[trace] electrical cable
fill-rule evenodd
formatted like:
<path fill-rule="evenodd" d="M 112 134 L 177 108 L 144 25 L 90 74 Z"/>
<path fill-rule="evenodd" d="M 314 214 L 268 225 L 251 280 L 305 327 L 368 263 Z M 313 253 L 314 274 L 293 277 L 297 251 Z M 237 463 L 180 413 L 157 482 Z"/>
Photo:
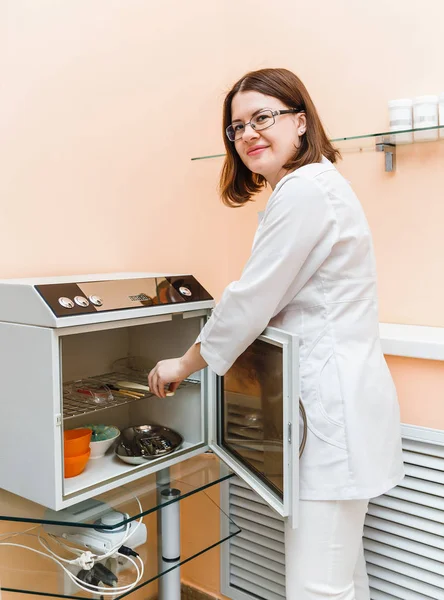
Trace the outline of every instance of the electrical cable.
<path fill-rule="evenodd" d="M 142 516 L 136 523 L 136 525 L 133 531 L 129 532 L 130 523 L 128 521 L 125 526 L 125 532 L 123 538 L 116 545 L 103 555 L 94 555 L 95 562 L 101 561 L 114 555 L 118 549 L 126 543 L 130 537 L 134 535 L 141 524 L 143 520 Z M 86 552 L 62 542 L 62 541 L 52 534 L 47 534 L 50 538 L 68 551 L 74 554 L 83 554 Z M 52 551 L 45 541 L 39 536 L 40 543 L 54 556 L 64 562 L 70 562 L 66 559 L 64 559 Z M 136 501 L 141 515 L 143 509 L 138 497 L 133 494 L 131 494 Z"/>
<path fill-rule="evenodd" d="M 109 587 L 95 586 L 86 583 L 75 575 L 57 558 L 34 548 L 21 544 L 10 542 L 0 542 L 0 546 L 18 547 L 35 553 L 51 560 L 57 564 L 67 575 L 73 583 L 83 590 L 90 592 L 99 592 L 104 595 L 114 595 L 117 593 L 123 593 L 131 591 L 139 582 L 143 576 L 144 570 L 144 565 L 140 556 L 135 557 L 139 560 L 140 565 L 140 569 L 135 560 L 129 556 L 125 556 L 125 559 L 132 563 L 136 571 L 137 575 L 136 579 L 133 583 L 123 586 L 118 586 L 112 587 L 112 592 Z M 34 538 L 39 539 L 39 536 L 32 534 L 24 534 Z M 71 565 L 78 564 L 78 558 L 70 562 Z M 21 535 L 20 531 L 17 535 Z"/>
<path fill-rule="evenodd" d="M 23 531 L 17 532 L 7 532 L 0 534 L 0 542 L 9 539 L 22 535 L 26 534 L 30 531 L 40 528 L 40 524 L 31 527 Z"/>
<path fill-rule="evenodd" d="M 50 538 L 61 546 L 66 550 L 77 555 L 76 559 L 67 559 L 59 555 L 52 550 L 46 540 L 39 534 L 32 534 L 27 532 L 37 528 L 36 526 L 22 532 L 18 532 L 8 533 L 6 538 L 2 537 L 0 542 L 0 546 L 18 547 L 33 552 L 51 560 L 57 564 L 67 575 L 72 582 L 78 587 L 84 591 L 98 593 L 102 596 L 113 596 L 117 593 L 126 593 L 135 588 L 142 578 L 144 573 L 144 563 L 138 554 L 130 549 L 136 560 L 129 556 L 127 552 L 119 552 L 120 549 L 126 548 L 124 545 L 137 530 L 140 526 L 143 520 L 143 515 L 136 523 L 135 529 L 129 532 L 130 522 L 126 523 L 123 538 L 111 549 L 103 555 L 96 555 L 89 551 L 83 551 L 78 548 L 72 547 L 59 540 L 54 534 L 47 534 Z M 78 565 L 83 570 L 89 571 L 93 569 L 96 563 L 98 563 L 117 554 L 123 557 L 132 564 L 136 572 L 136 579 L 133 583 L 122 586 L 118 586 L 106 587 L 87 583 L 71 572 L 63 563 L 73 566 Z M 5 539 L 9 539 L 20 535 L 25 535 L 36 538 L 41 546 L 46 550 L 46 552 L 21 544 L 3 541 Z M 140 513 L 144 513 L 138 497 L 132 494 L 138 505 Z"/>

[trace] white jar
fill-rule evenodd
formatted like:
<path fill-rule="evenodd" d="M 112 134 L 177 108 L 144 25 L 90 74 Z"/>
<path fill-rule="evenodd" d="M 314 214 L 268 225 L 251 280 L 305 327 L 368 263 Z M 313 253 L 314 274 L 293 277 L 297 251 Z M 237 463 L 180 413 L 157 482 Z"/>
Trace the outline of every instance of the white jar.
<path fill-rule="evenodd" d="M 398 99 L 396 100 L 389 101 L 388 105 L 389 109 L 390 131 L 396 132 L 413 128 L 412 105 L 412 99 Z M 401 144 L 412 143 L 413 139 L 413 133 L 404 133 L 394 136 L 394 142 L 397 144 Z"/>
<path fill-rule="evenodd" d="M 439 125 L 444 127 L 444 93 L 439 94 Z M 440 129 L 440 137 L 444 139 L 444 129 Z"/>
<path fill-rule="evenodd" d="M 431 127 L 438 127 L 438 96 L 434 95 L 424 96 L 416 97 L 413 101 L 413 115 L 414 127 L 415 129 Z M 431 130 L 427 131 L 414 133 L 414 141 L 432 141 L 438 139 L 438 130 Z"/>

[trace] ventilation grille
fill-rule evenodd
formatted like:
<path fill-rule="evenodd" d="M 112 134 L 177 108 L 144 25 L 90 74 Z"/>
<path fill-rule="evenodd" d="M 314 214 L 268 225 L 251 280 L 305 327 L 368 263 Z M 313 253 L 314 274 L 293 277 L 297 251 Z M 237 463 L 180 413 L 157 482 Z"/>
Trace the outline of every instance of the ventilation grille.
<path fill-rule="evenodd" d="M 230 585 L 246 592 L 254 597 L 258 597 L 267 600 L 285 600 L 285 568 L 284 545 L 284 524 L 282 518 L 274 511 L 265 504 L 263 500 L 242 481 L 238 478 L 229 479 L 229 509 L 231 517 L 242 531 L 229 542 L 229 576 Z"/>
<path fill-rule="evenodd" d="M 364 545 L 371 588 L 371 600 L 444 600 L 444 432 L 404 426 L 403 448 L 406 476 L 402 483 L 385 495 L 375 499 L 370 503 L 364 530 Z M 222 560 L 223 593 L 234 600 L 262 599 L 267 600 L 285 600 L 284 522 L 260 497 L 238 478 L 229 480 L 225 508 L 242 531 L 226 545 Z"/>
<path fill-rule="evenodd" d="M 433 443 L 404 438 L 403 443 L 406 476 L 402 483 L 385 495 L 375 499 L 370 504 L 364 532 L 364 545 L 373 600 L 444 600 L 444 446 Z"/>

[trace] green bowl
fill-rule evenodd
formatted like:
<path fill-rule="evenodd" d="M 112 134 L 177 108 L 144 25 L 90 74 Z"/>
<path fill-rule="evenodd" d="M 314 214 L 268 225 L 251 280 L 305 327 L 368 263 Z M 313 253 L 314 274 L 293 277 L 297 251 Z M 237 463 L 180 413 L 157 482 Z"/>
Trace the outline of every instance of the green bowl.
<path fill-rule="evenodd" d="M 98 458 L 102 458 L 113 443 L 120 435 L 120 431 L 117 427 L 110 425 L 85 425 L 84 427 L 92 430 L 92 435 L 90 445 L 91 452 L 90 457 L 91 459 Z"/>

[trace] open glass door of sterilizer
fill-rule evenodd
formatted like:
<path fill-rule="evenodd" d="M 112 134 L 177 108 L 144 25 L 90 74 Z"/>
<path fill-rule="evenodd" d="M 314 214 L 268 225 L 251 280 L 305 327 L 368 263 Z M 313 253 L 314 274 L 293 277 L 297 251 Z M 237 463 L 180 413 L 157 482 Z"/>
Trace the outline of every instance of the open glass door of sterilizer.
<path fill-rule="evenodd" d="M 243 352 L 223 378 L 211 374 L 210 388 L 209 437 L 211 449 L 223 460 L 273 508 L 282 516 L 291 518 L 292 525 L 296 526 L 297 518 L 296 509 L 298 496 L 299 430 L 299 340 L 296 335 L 270 327 Z"/>

